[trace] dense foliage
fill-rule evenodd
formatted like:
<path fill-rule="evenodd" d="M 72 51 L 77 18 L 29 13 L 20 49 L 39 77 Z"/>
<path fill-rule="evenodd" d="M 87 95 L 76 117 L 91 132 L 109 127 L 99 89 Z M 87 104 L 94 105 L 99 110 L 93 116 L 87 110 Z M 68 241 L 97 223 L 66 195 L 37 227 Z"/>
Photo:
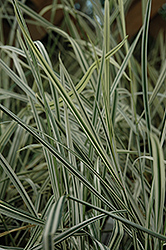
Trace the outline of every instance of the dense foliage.
<path fill-rule="evenodd" d="M 83 249 L 144 249 L 149 250 L 156 249 L 162 249 L 166 243 L 165 198 L 165 163 L 166 147 L 165 143 L 166 125 L 166 94 L 165 90 L 166 62 L 166 46 L 163 33 L 159 34 L 155 41 L 150 40 L 148 33 L 151 5 L 151 0 L 147 1 L 143 26 L 131 42 L 126 35 L 125 22 L 125 8 L 129 1 L 105 1 L 105 7 L 103 12 L 100 0 L 92 1 L 93 16 L 89 17 L 86 13 L 76 10 L 72 1 L 62 1 L 61 5 L 54 1 L 50 7 L 55 15 L 56 8 L 62 8 L 65 14 L 64 23 L 58 28 L 20 1 L 13 1 L 12 5 L 6 1 L 2 6 L 1 20 L 5 17 L 12 26 L 6 42 L 1 31 L 0 56 L 0 110 L 0 214 L 0 244 L 1 249 Z M 47 35 L 43 41 L 33 41 L 26 25 L 31 22 L 42 27 L 47 31 Z"/>

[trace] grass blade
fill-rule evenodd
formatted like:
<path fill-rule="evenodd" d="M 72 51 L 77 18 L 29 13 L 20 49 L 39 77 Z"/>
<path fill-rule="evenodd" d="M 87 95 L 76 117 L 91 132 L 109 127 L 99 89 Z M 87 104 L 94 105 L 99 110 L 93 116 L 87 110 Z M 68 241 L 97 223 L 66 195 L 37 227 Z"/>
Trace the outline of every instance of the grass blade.
<path fill-rule="evenodd" d="M 3 169 L 12 182 L 15 187 L 24 201 L 27 206 L 29 210 L 34 216 L 38 217 L 37 213 L 32 202 L 29 197 L 29 196 L 24 188 L 22 184 L 13 170 L 1 153 L 0 154 L 0 163 Z"/>
<path fill-rule="evenodd" d="M 45 223 L 44 220 L 40 219 L 37 217 L 33 216 L 30 214 L 22 210 L 18 209 L 17 209 L 14 207 L 3 201 L 0 201 L 0 212 L 5 215 L 22 221 L 33 224 L 37 225 L 44 226 Z"/>
<path fill-rule="evenodd" d="M 111 208 L 113 207 L 111 203 L 106 199 L 98 192 L 96 190 L 86 179 L 83 175 L 68 162 L 56 149 L 43 138 L 28 126 L 24 123 L 16 116 L 10 111 L 4 107 L 0 104 L 0 109 L 4 111 L 7 114 L 13 119 L 18 122 L 21 126 L 33 135 L 49 152 L 61 162 L 65 167 L 66 168 L 75 176 L 87 187 L 101 200 Z"/>
<path fill-rule="evenodd" d="M 114 219 L 118 220 L 126 225 L 128 225 L 139 230 L 148 234 L 166 242 L 166 236 L 163 235 L 146 228 L 140 225 L 126 219 L 122 217 L 116 215 L 112 212 L 107 211 L 91 204 L 81 200 L 77 199 L 74 197 L 69 196 L 68 198 L 73 200 L 77 202 L 79 202 L 84 205 L 89 206 L 97 211 L 98 211 L 107 215 L 113 218 Z M 118 212 L 117 210 L 116 212 Z"/>
<path fill-rule="evenodd" d="M 164 160 L 163 151 L 158 139 L 157 136 L 153 135 L 151 137 L 152 150 L 153 154 L 153 163 L 154 183 L 154 191 L 155 211 L 155 228 L 157 232 L 161 232 L 162 231 L 163 219 L 163 215 L 165 196 L 165 171 Z"/>
<path fill-rule="evenodd" d="M 49 212 L 47 220 L 45 224 L 45 226 L 43 236 L 43 249 L 48 250 L 53 250 L 54 248 L 54 242 L 53 237 L 57 230 L 61 221 L 62 213 L 63 206 L 66 198 L 67 197 L 63 196 L 57 202 L 53 204 Z"/>
<path fill-rule="evenodd" d="M 122 223 L 118 221 L 115 222 L 114 231 L 113 229 L 111 240 L 109 244 L 109 249 L 115 250 L 120 248 L 119 247 L 119 246 L 121 242 L 124 235 L 124 232 Z"/>
<path fill-rule="evenodd" d="M 73 235 L 75 233 L 79 231 L 85 227 L 98 220 L 102 219 L 102 218 L 106 216 L 104 214 L 100 214 L 100 215 L 95 216 L 72 227 L 59 235 L 54 238 L 54 244 L 57 244 L 67 239 Z"/>
<path fill-rule="evenodd" d="M 35 96 L 35 94 L 30 87 L 23 82 L 16 74 L 15 72 L 14 74 L 14 70 L 13 72 L 0 58 L 0 65 L 2 68 L 10 77 L 24 92 L 34 100 L 36 99 Z"/>
<path fill-rule="evenodd" d="M 148 137 L 148 141 L 150 156 L 152 153 L 150 141 L 151 122 L 150 115 L 150 111 L 148 99 L 148 89 L 147 70 L 147 52 L 148 34 L 149 24 L 151 9 L 151 0 L 148 0 L 147 5 L 146 11 L 143 28 L 142 43 L 142 50 L 141 54 L 142 66 L 142 80 L 143 96 L 145 112 L 146 124 Z"/>
<path fill-rule="evenodd" d="M 14 5 L 16 14 L 20 27 L 24 35 L 26 40 L 31 48 L 34 54 L 38 60 L 46 74 L 52 82 L 65 102 L 68 107 L 71 111 L 77 120 L 89 139 L 96 150 L 102 159 L 109 171 L 112 176 L 119 187 L 123 188 L 122 184 L 111 165 L 110 161 L 108 157 L 102 147 L 98 143 L 96 139 L 96 134 L 95 136 L 86 124 L 84 120 L 72 101 L 56 76 L 53 71 L 44 59 L 37 48 L 36 47 L 31 39 L 26 32 L 22 24 L 21 20 L 19 16 L 20 14 L 18 10 L 18 5 Z"/>

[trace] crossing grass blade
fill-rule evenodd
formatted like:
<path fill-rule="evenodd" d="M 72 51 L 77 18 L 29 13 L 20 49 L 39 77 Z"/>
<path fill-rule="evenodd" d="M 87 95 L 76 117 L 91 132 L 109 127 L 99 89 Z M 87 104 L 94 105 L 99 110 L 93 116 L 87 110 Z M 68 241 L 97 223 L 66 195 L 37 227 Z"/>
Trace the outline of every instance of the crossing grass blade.
<path fill-rule="evenodd" d="M 73 235 L 78 232 L 81 232 L 82 229 L 87 226 L 98 220 L 99 220 L 105 217 L 104 213 L 99 215 L 95 216 L 80 223 L 74 226 L 69 229 L 68 229 L 57 236 L 55 236 L 53 237 L 53 241 L 55 246 L 64 241 L 65 240 L 66 240 Z M 38 245 L 30 249 L 33 250 L 38 250 L 42 249 L 42 244 L 38 244 Z"/>
<path fill-rule="evenodd" d="M 0 145 L 1 151 L 2 153 L 3 149 L 7 143 L 10 139 L 10 138 L 16 129 L 16 125 L 17 126 L 15 122 L 13 122 L 6 127 L 7 128 L 5 132 L 6 133 L 1 134 L 0 139 Z M 22 109 L 18 115 L 18 117 L 22 118 L 24 115 L 26 111 L 26 107 L 25 109 Z"/>
<path fill-rule="evenodd" d="M 24 123 L 15 115 L 0 104 L 0 109 L 4 111 L 7 114 L 13 119 L 19 123 L 17 124 L 19 124 L 34 136 L 42 145 L 48 149 L 51 154 L 57 158 L 60 162 L 64 164 L 65 168 L 66 168 L 81 181 L 99 198 L 106 204 L 112 208 L 114 208 L 113 207 L 107 199 L 106 199 L 88 182 L 84 176 L 68 162 L 64 156 L 60 153 L 49 143 L 41 136 L 38 134 L 32 129 Z M 110 186 L 103 180 L 102 179 L 100 175 L 94 171 L 93 170 L 93 169 L 89 167 L 90 171 L 91 171 L 99 178 L 103 185 L 104 186 L 108 189 L 115 198 L 120 205 L 124 208 L 128 210 L 128 212 L 130 212 L 124 203 L 123 200 L 122 201 Z"/>
<path fill-rule="evenodd" d="M 85 73 L 81 80 L 79 82 L 76 86 L 77 87 L 75 87 L 78 93 L 78 94 L 82 92 L 84 90 L 88 83 L 92 75 L 92 74 L 97 67 L 97 64 L 100 63 L 101 59 L 98 59 L 98 61 L 94 62 Z M 105 56 L 105 61 L 109 61 L 107 60 L 114 55 L 123 45 L 127 37 L 125 39 L 114 48 L 108 52 Z M 69 93 L 68 93 L 71 98 L 73 98 L 74 94 L 72 89 Z M 62 106 L 62 98 L 59 98 L 60 105 Z"/>
<path fill-rule="evenodd" d="M 16 73 L 11 70 L 5 63 L 5 62 L 0 59 L 0 64 L 1 66 L 10 77 L 25 93 L 33 99 L 35 99 L 35 95 L 31 88 L 27 85 L 18 77 Z"/>
<path fill-rule="evenodd" d="M 12 182 L 15 187 L 24 201 L 27 206 L 29 210 L 32 214 L 33 215 L 37 217 L 38 217 L 37 213 L 32 202 L 29 197 L 29 196 L 26 191 L 22 184 L 15 173 L 14 172 L 13 170 L 2 154 L 0 152 L 0 163 L 3 169 Z"/>
<path fill-rule="evenodd" d="M 43 228 L 47 225 L 45 224 L 44 223 L 44 227 L 41 228 L 41 226 L 36 226 L 33 231 L 28 242 L 27 243 L 24 249 L 25 250 L 31 249 L 41 237 L 41 235 L 43 231 Z M 47 218 L 47 213 L 48 215 L 51 208 L 55 202 L 54 196 L 51 196 L 49 200 L 48 200 L 44 209 L 42 213 L 41 218 L 45 222 Z M 43 187 L 41 188 L 44 188 L 44 184 Z"/>
<path fill-rule="evenodd" d="M 124 72 L 125 68 L 126 68 L 129 61 L 138 42 L 139 39 L 142 32 L 142 30 L 141 28 L 139 32 L 138 32 L 137 36 L 133 42 L 125 58 L 124 59 L 122 64 L 115 78 L 110 90 L 110 96 L 112 97 L 113 94 L 118 85 L 121 78 Z"/>
<path fill-rule="evenodd" d="M 80 93 L 84 90 L 90 79 L 93 73 L 97 66 L 97 63 L 98 63 L 102 60 L 98 58 L 98 62 L 94 62 L 88 69 L 85 73 L 81 79 L 77 84 L 75 88 L 76 88 L 77 92 Z M 111 57 L 123 46 L 127 38 L 127 35 L 122 41 L 105 55 L 105 59 L 107 62 L 109 58 L 113 60 Z M 20 86 L 21 79 L 16 81 L 17 77 L 17 76 L 7 65 L 5 66 L 3 60 L 2 62 L 2 66 L 6 72 L 17 84 L 18 81 L 18 86 Z M 35 43 L 38 47 L 41 53 L 48 64 L 52 67 L 51 64 L 50 60 L 47 53 L 46 52 L 44 46 L 38 41 L 35 42 Z M 25 53 L 21 50 L 14 48 L 16 47 L 8 46 L 0 46 L 3 48 L 7 51 L 9 50 L 14 52 L 17 54 L 27 58 Z M 23 80 L 22 82 L 22 87 L 26 94 L 30 96 L 32 98 L 35 97 L 35 93 L 33 93 L 33 97 L 30 95 L 28 91 L 32 91 L 31 90 L 27 85 L 23 84 Z M 73 90 L 72 90 L 68 92 L 68 94 L 73 100 L 74 95 L 73 94 Z M 57 107 L 57 105 L 54 105 L 54 102 L 50 102 L 51 109 L 52 108 Z M 61 106 L 63 105 L 63 101 L 61 97 L 59 99 L 59 105 Z M 56 30 L 58 28 L 51 28 Z M 122 74 L 125 74 L 125 72 L 122 72 Z M 118 66 L 119 68 L 121 67 L 119 66 Z M 25 89 L 24 87 L 25 85 Z"/>
<path fill-rule="evenodd" d="M 64 203 L 66 198 L 67 197 L 63 196 L 55 203 L 54 203 L 50 209 L 47 220 L 46 221 L 43 236 L 43 249 L 47 250 L 48 249 L 52 250 L 53 248 L 54 250 L 54 242 L 53 237 L 57 230 L 60 224 L 62 216 L 63 208 Z"/>
<path fill-rule="evenodd" d="M 166 62 L 165 62 L 162 67 L 162 69 L 157 81 L 154 89 L 151 96 L 150 95 L 149 102 L 149 106 L 152 104 L 160 89 L 166 76 Z"/>
<path fill-rule="evenodd" d="M 73 235 L 75 233 L 79 231 L 90 224 L 105 217 L 105 215 L 104 214 L 100 214 L 100 215 L 95 216 L 72 227 L 64 232 L 63 232 L 59 235 L 54 238 L 54 243 L 55 245 L 67 239 Z"/>
<path fill-rule="evenodd" d="M 19 220 L 32 224 L 39 225 L 43 227 L 45 223 L 44 220 L 40 219 L 36 216 L 36 217 L 22 210 L 18 209 L 17 209 L 9 204 L 3 201 L 0 201 L 0 212 L 5 215 L 16 219 Z"/>
<path fill-rule="evenodd" d="M 81 173 L 70 164 L 66 158 L 65 158 L 49 143 L 32 129 L 24 123 L 16 116 L 10 111 L 4 107 L 0 104 L 0 109 L 4 111 L 7 114 L 13 119 L 18 122 L 21 126 L 33 135 L 46 149 L 63 164 L 65 168 L 66 168 L 75 176 L 92 192 L 108 206 L 111 208 L 112 208 L 112 206 L 108 200 L 106 199 L 98 192 L 96 190 L 86 179 Z"/>
<path fill-rule="evenodd" d="M 142 227 L 141 225 L 134 223 L 133 222 L 126 219 L 117 215 L 112 212 L 107 211 L 91 204 L 87 202 L 77 199 L 74 197 L 68 196 L 68 198 L 87 206 L 87 205 L 94 209 L 111 217 L 114 219 L 118 220 L 123 223 L 139 230 L 148 234 L 166 242 L 166 236 L 163 235 L 146 228 L 147 227 Z M 120 214 L 122 212 L 120 211 L 119 211 Z M 116 211 L 117 212 L 118 214 L 118 211 Z"/>
<path fill-rule="evenodd" d="M 164 36 L 162 32 L 151 42 L 148 32 L 151 7 L 151 1 L 146 1 L 146 8 L 144 14 L 143 26 L 132 40 L 126 37 L 125 17 L 131 1 L 105 1 L 105 9 L 102 9 L 101 0 L 91 1 L 91 17 L 81 11 L 76 10 L 73 1 L 53 1 L 52 5 L 46 6 L 39 14 L 22 2 L 14 0 L 10 1 L 3 1 L 0 16 L 0 25 L 3 29 L 4 20 L 11 28 L 6 41 L 4 37 L 6 30 L 0 29 L 0 52 L 1 56 L 0 67 L 0 181 L 0 207 L 2 223 L 1 228 L 4 234 L 0 248 L 5 249 L 17 249 L 16 244 L 25 250 L 49 248 L 54 249 L 74 249 L 78 250 L 119 249 L 163 250 L 166 240 L 165 233 L 166 229 L 165 214 L 165 158 L 166 146 L 165 142 L 166 124 L 165 97 L 165 77 L 166 73 L 165 53 L 166 49 Z M 102 239 L 102 229 L 108 218 L 115 221 L 115 230 L 108 232 L 108 236 L 111 241 L 111 245 L 104 246 Z M 34 25 L 38 28 L 45 29 L 46 37 L 42 40 L 33 42 L 27 28 Z M 53 23 L 59 11 L 65 15 L 61 26 L 55 27 Z M 43 15 L 48 11 L 52 13 L 50 21 L 46 20 Z M 17 230 L 28 226 L 33 227 L 26 230 Z M 85 8 L 85 3 L 90 1 L 81 1 Z M 120 37 L 125 39 L 119 43 Z M 67 194 L 70 199 L 63 198 Z M 142 44 L 139 38 L 142 34 Z"/>
<path fill-rule="evenodd" d="M 99 143 L 97 142 L 96 137 L 87 125 L 82 117 L 80 113 L 76 108 L 74 104 L 64 88 L 61 84 L 59 80 L 56 76 L 53 71 L 38 50 L 31 39 L 26 32 L 23 26 L 20 16 L 20 12 L 18 8 L 17 4 L 14 5 L 16 15 L 18 19 L 18 22 L 27 42 L 31 48 L 34 54 L 41 65 L 46 75 L 48 76 L 52 83 L 56 88 L 68 107 L 71 111 L 84 131 L 90 141 L 100 156 L 111 174 L 115 180 L 115 181 L 119 187 L 123 188 L 122 184 L 115 172 L 105 152 Z"/>
<path fill-rule="evenodd" d="M 68 39 L 73 47 L 74 50 L 78 56 L 78 58 L 80 61 L 80 65 L 81 65 L 85 72 L 85 74 L 81 80 L 78 84 L 78 87 L 76 84 L 76 88 L 79 94 L 86 86 L 87 82 L 86 78 L 87 79 L 90 79 L 90 77 L 92 74 L 92 73 L 96 67 L 96 62 L 91 65 L 88 70 L 88 64 L 87 66 L 86 61 L 80 49 L 75 40 L 70 37 L 67 33 L 58 28 L 54 26 L 48 21 L 41 16 L 36 14 L 36 12 L 31 9 L 30 9 L 25 5 L 24 5 L 20 2 L 18 2 L 18 6 L 28 14 L 37 20 L 48 29 L 55 31 L 64 37 Z M 124 37 L 123 41 L 113 48 L 110 52 L 106 53 L 106 59 L 110 58 L 110 61 L 113 65 L 114 64 L 117 68 L 120 67 L 114 59 L 115 58 L 111 58 L 121 47 L 125 42 L 127 38 L 127 37 L 128 36 Z M 130 80 L 128 76 L 127 76 L 125 72 L 123 72 L 124 76 L 129 80 Z M 68 94 L 71 96 L 73 92 L 72 91 Z M 62 99 L 60 97 L 60 103 L 62 103 Z M 107 38 L 108 40 L 108 36 L 107 34 Z M 81 58 L 83 59 L 80 60 L 80 58 Z"/>
<path fill-rule="evenodd" d="M 123 227 L 121 222 L 117 221 L 116 220 L 112 235 L 112 237 L 109 243 L 109 249 L 115 250 L 118 249 L 124 235 L 124 232 Z"/>

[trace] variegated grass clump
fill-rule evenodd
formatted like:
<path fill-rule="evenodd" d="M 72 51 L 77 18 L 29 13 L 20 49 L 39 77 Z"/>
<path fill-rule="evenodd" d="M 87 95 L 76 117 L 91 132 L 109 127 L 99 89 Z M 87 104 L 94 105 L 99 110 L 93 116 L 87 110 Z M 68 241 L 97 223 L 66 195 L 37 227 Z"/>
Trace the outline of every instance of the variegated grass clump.
<path fill-rule="evenodd" d="M 1 245 L 2 249 L 67 249 L 163 249 L 166 239 L 165 232 L 166 228 L 165 217 L 165 159 L 166 149 L 165 145 L 166 123 L 165 100 L 165 87 L 166 65 L 164 37 L 160 34 L 153 49 L 154 57 L 148 61 L 148 30 L 151 7 L 151 1 L 147 1 L 144 22 L 143 26 L 131 44 L 129 44 L 125 28 L 125 5 L 130 1 L 115 1 L 111 17 L 109 8 L 112 3 L 106 0 L 104 14 L 101 10 L 100 1 L 93 2 L 94 20 L 84 14 L 75 10 L 72 4 L 58 6 L 55 0 L 53 7 L 60 7 L 78 19 L 80 25 L 87 33 L 87 40 L 81 40 L 70 18 L 66 19 L 70 22 L 71 35 L 47 21 L 40 15 L 35 13 L 21 2 L 13 1 L 15 16 L 14 23 L 15 31 L 19 25 L 17 35 L 16 46 L 0 44 L 1 54 L 0 65 L 1 69 L 0 96 L 1 101 L 0 146 L 0 178 Z M 32 16 L 37 24 L 43 25 L 51 36 L 55 33 L 67 40 L 70 45 L 70 51 L 62 50 L 54 66 L 50 57 L 51 46 L 46 48 L 40 41 L 32 41 L 24 19 L 22 13 Z M 141 39 L 141 63 L 139 64 L 134 56 L 135 47 Z M 111 217 L 112 231 L 104 232 Z M 94 30 L 90 30 L 86 18 L 92 23 Z M 112 27 L 114 21 L 119 28 L 118 33 Z M 156 69 L 155 65 L 160 58 L 160 68 Z M 102 239 L 106 234 L 106 242 Z M 119 43 L 119 34 L 122 39 Z M 161 55 L 158 50 L 164 51 Z"/>

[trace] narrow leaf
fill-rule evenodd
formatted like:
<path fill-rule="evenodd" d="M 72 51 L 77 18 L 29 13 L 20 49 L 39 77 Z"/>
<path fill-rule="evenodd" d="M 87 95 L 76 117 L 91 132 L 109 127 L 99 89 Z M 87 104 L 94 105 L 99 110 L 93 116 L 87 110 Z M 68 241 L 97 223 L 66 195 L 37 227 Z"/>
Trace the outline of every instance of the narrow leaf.
<path fill-rule="evenodd" d="M 32 202 L 29 197 L 29 196 L 24 188 L 22 184 L 13 170 L 9 164 L 0 152 L 0 163 L 3 169 L 12 182 L 15 187 L 24 201 L 28 208 L 31 213 L 37 217 L 38 217 L 37 213 Z"/>
<path fill-rule="evenodd" d="M 63 196 L 57 201 L 58 202 L 53 204 L 49 212 L 47 220 L 45 226 L 43 236 L 43 249 L 48 250 L 53 250 L 54 248 L 54 244 L 53 237 L 57 230 L 61 221 L 62 211 L 65 200 L 65 198 L 67 197 Z"/>
<path fill-rule="evenodd" d="M 43 226 L 44 224 L 44 220 L 38 218 L 33 216 L 30 214 L 22 210 L 18 209 L 17 209 L 14 207 L 3 201 L 0 201 L 0 213 L 4 214 L 5 215 L 13 218 L 22 221 L 33 224 Z"/>

